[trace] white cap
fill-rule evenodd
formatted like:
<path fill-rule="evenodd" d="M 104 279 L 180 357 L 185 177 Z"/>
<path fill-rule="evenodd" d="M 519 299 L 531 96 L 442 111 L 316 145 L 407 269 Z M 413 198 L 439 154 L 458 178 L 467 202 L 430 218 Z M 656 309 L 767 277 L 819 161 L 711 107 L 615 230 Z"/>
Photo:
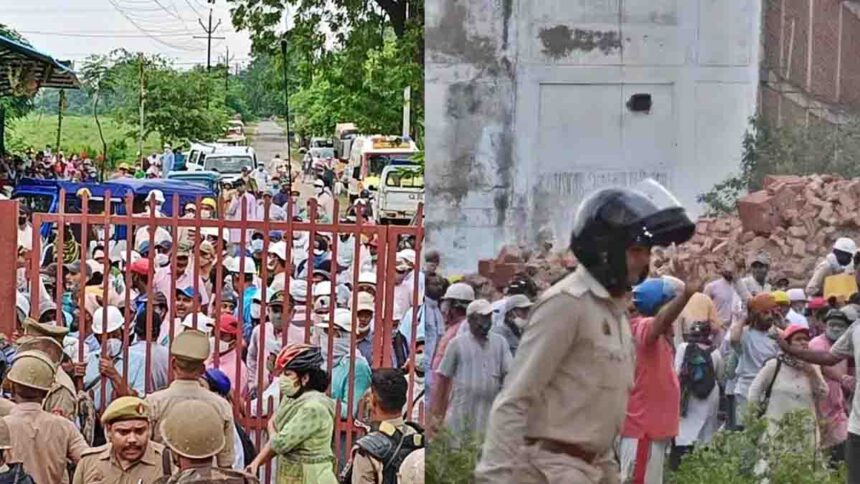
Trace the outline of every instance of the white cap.
<path fill-rule="evenodd" d="M 852 255 L 856 253 L 857 249 L 855 242 L 851 239 L 846 237 L 839 237 L 833 245 L 833 249 L 852 254 Z"/>
<path fill-rule="evenodd" d="M 156 189 L 152 190 L 151 190 L 147 196 L 146 201 L 149 202 L 153 197 L 157 203 L 164 203 L 165 199 L 164 195 L 161 190 Z"/>
<path fill-rule="evenodd" d="M 467 307 L 466 312 L 466 316 L 469 317 L 475 314 L 484 315 L 489 315 L 493 313 L 493 309 L 491 304 L 487 300 L 483 299 L 479 299 L 470 303 Z"/>
<path fill-rule="evenodd" d="M 839 309 L 849 320 L 849 324 L 855 321 L 860 318 L 860 314 L 854 305 L 849 304 Z"/>
<path fill-rule="evenodd" d="M 416 254 L 414 250 L 410 249 L 405 249 L 400 251 L 396 253 L 396 258 L 398 262 L 403 261 L 407 263 L 411 266 L 414 267 L 416 259 Z"/>
<path fill-rule="evenodd" d="M 533 304 L 528 297 L 523 294 L 516 294 L 508 297 L 507 300 L 506 309 L 509 311 L 513 309 L 521 309 L 530 308 Z"/>
<path fill-rule="evenodd" d="M 214 320 L 202 312 L 197 313 L 197 329 L 207 333 L 211 333 L 214 324 Z M 193 323 L 194 313 L 189 313 L 183 320 L 181 325 L 186 328 L 194 328 Z"/>
<path fill-rule="evenodd" d="M 234 273 L 239 273 L 241 268 L 239 257 L 231 257 L 224 260 L 224 266 L 229 272 Z M 244 260 L 244 274 L 256 274 L 256 266 L 255 262 L 253 258 L 248 256 L 243 256 Z"/>
<path fill-rule="evenodd" d="M 313 297 L 326 296 L 330 296 L 332 291 L 331 281 L 321 281 L 313 285 Z"/>
<path fill-rule="evenodd" d="M 448 287 L 442 299 L 451 299 L 465 301 L 475 301 L 475 293 L 473 288 L 467 283 L 457 282 Z"/>
<path fill-rule="evenodd" d="M 334 311 L 334 326 L 347 332 L 350 332 L 352 327 L 352 313 L 348 309 L 340 308 L 336 308 Z M 324 328 L 329 328 L 329 315 L 328 313 L 323 316 L 323 321 L 316 324 L 317 327 Z"/>
<path fill-rule="evenodd" d="M 283 261 L 286 261 L 286 251 L 287 247 L 285 241 L 279 241 L 269 245 L 268 252 L 270 254 L 274 254 Z"/>
<path fill-rule="evenodd" d="M 307 281 L 303 280 L 295 280 L 291 281 L 290 290 L 290 296 L 297 301 L 301 302 L 305 302 L 307 298 Z"/>
<path fill-rule="evenodd" d="M 30 305 L 29 300 L 26 295 L 16 290 L 16 309 L 24 313 L 25 317 L 29 315 L 30 309 Z"/>
<path fill-rule="evenodd" d="M 208 236 L 212 236 L 217 238 L 219 234 L 219 228 L 215 227 L 207 226 L 200 229 L 201 238 L 204 238 Z M 225 241 L 229 241 L 229 230 L 225 229 L 221 231 L 221 236 Z"/>
<path fill-rule="evenodd" d="M 99 335 L 113 332 L 123 327 L 124 321 L 123 313 L 115 306 L 110 305 L 106 307 L 107 311 L 107 321 L 105 324 L 104 315 L 104 308 L 99 308 L 94 311 L 93 317 L 92 330 L 94 334 Z"/>
<path fill-rule="evenodd" d="M 359 274 L 358 283 L 359 284 L 376 285 L 377 280 L 375 272 L 363 272 Z"/>
<path fill-rule="evenodd" d="M 790 302 L 803 302 L 808 301 L 803 289 L 797 288 L 793 289 L 788 289 L 787 294 Z"/>
<path fill-rule="evenodd" d="M 357 302 L 356 311 L 360 311 L 364 310 L 375 311 L 375 299 L 370 293 L 364 292 L 359 292 L 357 295 Z"/>

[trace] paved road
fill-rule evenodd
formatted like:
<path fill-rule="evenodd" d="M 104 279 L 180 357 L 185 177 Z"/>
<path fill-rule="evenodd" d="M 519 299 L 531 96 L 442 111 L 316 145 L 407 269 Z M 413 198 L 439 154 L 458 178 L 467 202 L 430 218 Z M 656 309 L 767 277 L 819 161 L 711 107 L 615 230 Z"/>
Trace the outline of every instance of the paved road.
<path fill-rule="evenodd" d="M 275 172 L 271 165 L 271 161 L 277 153 L 282 159 L 287 157 L 287 139 L 284 131 L 276 122 L 265 120 L 260 122 L 255 126 L 256 130 L 253 139 L 252 145 L 256 152 L 258 160 L 262 160 L 270 174 Z M 310 184 L 302 183 L 300 178 L 293 183 L 293 187 L 299 189 L 302 200 L 306 200 L 313 196 L 313 188 Z M 293 162 L 293 171 L 300 170 L 300 166 L 298 162 Z"/>

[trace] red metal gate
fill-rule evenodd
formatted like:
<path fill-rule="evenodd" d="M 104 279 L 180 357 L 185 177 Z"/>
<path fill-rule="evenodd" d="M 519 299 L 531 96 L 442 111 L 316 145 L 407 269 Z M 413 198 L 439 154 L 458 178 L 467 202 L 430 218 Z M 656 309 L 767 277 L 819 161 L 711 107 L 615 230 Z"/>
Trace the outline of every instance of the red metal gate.
<path fill-rule="evenodd" d="M 39 234 L 43 223 L 58 227 L 71 227 L 80 233 L 80 264 L 86 265 L 93 227 L 103 227 L 106 233 L 115 233 L 117 228 L 124 227 L 128 240 L 124 255 L 127 262 L 131 259 L 135 229 L 145 226 L 149 227 L 149 271 L 146 292 L 146 374 L 150 375 L 152 360 L 152 336 L 155 269 L 155 227 L 163 227 L 172 233 L 173 241 L 169 265 L 172 274 L 177 274 L 177 250 L 179 229 L 193 229 L 193 251 L 187 271 L 192 271 L 195 294 L 199 294 L 201 230 L 205 228 L 218 230 L 219 234 L 230 229 L 241 229 L 239 247 L 247 247 L 249 231 L 262 233 L 263 262 L 259 267 L 262 324 L 265 320 L 269 271 L 265 260 L 273 230 L 283 232 L 283 240 L 292 242 L 294 233 L 307 233 L 310 242 L 320 233 L 331 233 L 331 261 L 337 261 L 341 234 L 351 235 L 353 247 L 352 276 L 350 281 L 338 281 L 337 263 L 333 263 L 330 273 L 331 287 L 329 314 L 330 322 L 334 319 L 337 282 L 348 282 L 352 287 L 349 308 L 356 308 L 358 296 L 357 288 L 362 259 L 363 238 L 375 241 L 378 253 L 375 269 L 377 284 L 375 302 L 372 368 L 379 368 L 392 360 L 396 255 L 401 237 L 414 236 L 415 263 L 411 291 L 411 308 L 419 306 L 419 275 L 421 270 L 423 231 L 423 207 L 419 207 L 415 225 L 406 226 L 375 225 L 362 220 L 360 213 L 355 223 L 317 223 L 290 220 L 279 222 L 271 221 L 269 198 L 263 206 L 261 220 L 248 220 L 247 199 L 242 199 L 240 220 L 201 219 L 201 199 L 195 201 L 196 210 L 193 218 L 181 218 L 178 196 L 169 201 L 173 217 L 157 217 L 155 200 L 150 200 L 148 215 L 120 215 L 107 210 L 103 213 L 88 213 L 89 197 L 83 193 L 80 213 L 67 213 L 65 207 L 65 193 L 60 192 L 58 213 L 34 213 L 32 247 L 27 265 L 31 317 L 39 319 L 40 271 L 51 262 L 41 260 L 43 241 Z M 262 446 L 268 416 L 274 413 L 273 402 L 258 398 L 256 408 L 251 409 L 251 400 L 236 384 L 232 397 L 235 417 L 253 438 L 258 449 Z M 337 418 L 333 442 L 336 456 L 342 457 L 365 428 L 349 410 L 347 419 Z M 215 300 L 212 317 L 219 320 L 224 274 L 225 243 L 220 235 L 215 246 L 214 279 L 211 293 Z M 134 314 L 131 298 L 131 274 L 127 267 L 123 274 L 125 291 L 120 297 L 124 304 L 123 361 L 128 361 L 130 322 Z M 407 414 L 412 414 L 415 386 L 414 357 L 416 350 L 417 311 L 412 311 L 408 374 L 409 385 Z M 78 308 L 79 348 L 78 361 L 83 362 L 87 327 L 85 323 L 85 284 L 81 283 L 78 293 L 74 295 Z M 349 390 L 346 400 L 338 403 L 349 409 L 363 395 L 356 395 L 353 387 L 357 348 L 356 331 L 350 335 Z M 107 302 L 111 301 L 109 243 L 105 242 L 101 294 L 103 318 L 107 319 Z M 62 250 L 55 250 L 57 289 L 54 296 L 58 314 L 63 305 L 64 281 L 64 255 Z M 269 384 L 263 380 L 266 350 L 266 331 L 260 330 L 257 387 L 260 394 Z M 307 289 L 305 311 L 305 343 L 311 339 L 312 270 L 307 270 Z M 176 278 L 170 277 L 169 315 L 162 324 L 168 324 L 170 342 L 174 336 Z M 330 376 L 332 367 L 333 324 L 329 324 L 327 369 Z M 237 315 L 244 315 L 244 280 L 239 279 Z M 308 220 L 317 220 L 318 205 L 314 199 L 308 202 Z M 197 313 L 206 310 L 196 297 L 192 313 L 193 326 L 198 327 Z M 54 248 L 64 248 L 66 230 L 56 230 Z M 242 381 L 239 371 L 242 352 L 236 351 L 236 382 Z M 125 214 L 132 213 L 132 199 L 131 194 L 124 199 Z M 16 202 L 0 202 L 0 213 L 12 212 L 8 208 Z M 292 243 L 286 243 L 287 261 L 294 261 Z M 7 326 L 0 329 L 11 335 L 16 329 L 7 325 L 12 319 L 2 320 Z M 239 330 L 237 348 L 245 347 L 243 332 Z M 128 364 L 123 364 L 123 381 L 128 383 Z M 284 292 L 290 294 L 291 277 L 286 277 Z M 1 249 L 9 247 L 8 237 L 0 237 Z M 225 214 L 226 201 L 220 200 L 218 214 Z M 313 244 L 309 242 L 307 258 L 313 262 Z M 213 361 L 215 368 L 220 366 L 218 351 L 214 351 Z M 287 214 L 294 214 L 292 201 L 284 206 Z M 239 257 L 239 273 L 244 272 L 245 257 Z M 219 341 L 220 329 L 217 323 L 214 329 L 215 342 Z M 146 378 L 146 393 L 152 392 L 151 378 Z M 284 329 L 281 345 L 291 344 Z M 357 312 L 352 310 L 352 327 L 356 328 Z M 105 382 L 102 376 L 101 400 L 105 399 Z M 418 403 L 420 420 L 423 420 L 423 401 Z M 105 335 L 102 335 L 101 350 L 105 355 Z M 0 290 L 9 289 L 7 282 L 0 282 Z M 333 213 L 341 213 L 336 200 Z M 103 200 L 111 200 L 111 194 L 107 191 Z M 102 409 L 107 402 L 97 402 Z"/>

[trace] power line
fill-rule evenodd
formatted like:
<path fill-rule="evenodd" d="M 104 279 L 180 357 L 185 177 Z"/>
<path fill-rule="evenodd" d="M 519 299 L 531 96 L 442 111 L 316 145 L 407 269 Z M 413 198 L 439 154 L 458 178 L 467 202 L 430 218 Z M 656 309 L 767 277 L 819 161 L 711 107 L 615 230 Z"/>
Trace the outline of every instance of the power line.
<path fill-rule="evenodd" d="M 115 0 L 108 0 L 111 5 L 136 28 L 146 35 L 146 36 L 162 45 L 175 49 L 191 52 L 199 50 L 196 48 L 190 48 L 186 46 L 181 46 L 164 41 L 154 36 L 136 22 L 117 4 Z"/>
<path fill-rule="evenodd" d="M 69 37 L 92 38 L 142 38 L 165 37 L 187 37 L 187 33 L 157 33 L 135 34 L 113 33 L 104 33 L 54 32 L 32 31 L 20 31 L 20 33 L 30 35 L 41 35 L 48 36 Z"/>

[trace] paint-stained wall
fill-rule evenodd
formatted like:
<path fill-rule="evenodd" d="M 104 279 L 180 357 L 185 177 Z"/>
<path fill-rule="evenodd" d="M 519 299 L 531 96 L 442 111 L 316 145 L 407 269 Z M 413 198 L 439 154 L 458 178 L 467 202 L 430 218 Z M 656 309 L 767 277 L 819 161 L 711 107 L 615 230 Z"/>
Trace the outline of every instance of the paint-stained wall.
<path fill-rule="evenodd" d="M 521 0 L 431 0 L 426 3 L 426 92 L 427 226 L 429 247 L 441 250 L 448 271 L 475 271 L 478 259 L 493 257 L 503 243 L 533 242 L 539 232 L 550 233 L 559 243 L 566 244 L 577 203 L 586 193 L 603 186 L 632 184 L 650 176 L 670 186 L 687 206 L 695 205 L 695 198 L 737 168 L 747 118 L 755 112 L 761 0 L 551 0 L 536 2 Z M 627 105 L 633 95 L 650 95 L 651 107 L 647 112 L 632 111 Z"/>

